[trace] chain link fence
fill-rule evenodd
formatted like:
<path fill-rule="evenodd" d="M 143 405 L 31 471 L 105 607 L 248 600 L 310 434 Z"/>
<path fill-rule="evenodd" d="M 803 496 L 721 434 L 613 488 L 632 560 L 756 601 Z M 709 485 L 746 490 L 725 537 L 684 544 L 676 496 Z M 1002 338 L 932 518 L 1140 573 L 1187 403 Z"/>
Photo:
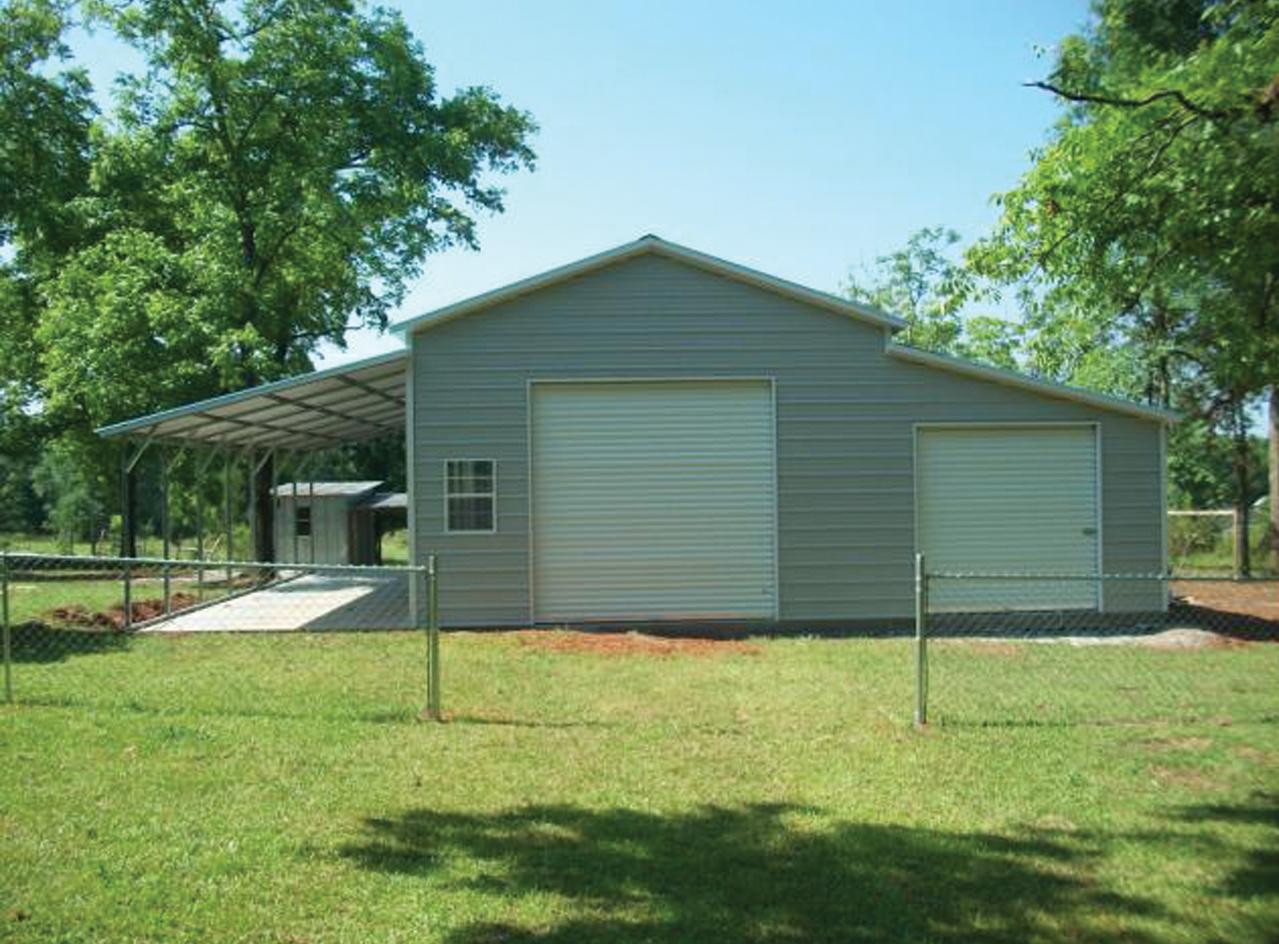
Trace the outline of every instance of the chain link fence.
<path fill-rule="evenodd" d="M 269 696 L 270 672 L 259 681 L 251 677 L 254 660 L 277 660 L 280 677 L 316 673 L 316 694 L 341 687 L 343 654 L 336 649 L 331 660 L 316 660 L 308 636 L 378 631 L 387 638 L 383 645 L 403 650 L 408 664 L 385 674 L 400 679 L 396 699 L 425 694 L 425 715 L 440 717 L 440 666 L 437 570 L 434 556 L 423 566 L 362 566 L 77 556 L 0 551 L 0 654 L 3 660 L 5 700 L 32 703 L 102 701 L 142 705 L 146 693 L 173 696 L 149 703 L 172 706 L 182 691 L 214 686 L 225 697 L 227 687 L 245 687 L 244 710 L 257 710 L 271 700 L 251 693 L 255 680 Z M 108 672 L 84 670 L 86 657 L 119 657 Z M 176 643 L 195 638 L 205 641 L 184 647 Z M 104 677 L 114 691 L 101 691 Z M 358 702 L 362 692 L 345 692 Z"/>
<path fill-rule="evenodd" d="M 1279 719 L 1279 601 L 1279 581 L 1121 574 L 1067 575 L 927 572 L 922 566 L 917 578 L 916 659 L 916 723 L 999 725 L 1115 724 L 1199 721 L 1225 723 Z"/>
<path fill-rule="evenodd" d="M 0 621 L 5 699 L 17 702 L 167 712 L 206 710 L 410 719 L 425 700 L 425 716 L 440 717 L 440 655 L 435 558 L 425 566 L 344 566 L 0 553 Z M 921 562 L 916 574 L 915 717 L 919 724 L 1032 726 L 1202 721 L 1225 723 L 1279 720 L 1279 581 L 1148 575 L 1067 575 L 928 572 Z"/>

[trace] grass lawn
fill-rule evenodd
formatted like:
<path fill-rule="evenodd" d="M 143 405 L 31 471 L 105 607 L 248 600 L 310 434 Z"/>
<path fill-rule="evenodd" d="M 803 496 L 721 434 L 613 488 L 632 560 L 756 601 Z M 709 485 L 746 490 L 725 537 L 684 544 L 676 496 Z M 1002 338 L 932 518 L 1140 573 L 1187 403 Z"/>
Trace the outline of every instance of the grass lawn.
<path fill-rule="evenodd" d="M 446 725 L 418 723 L 423 639 L 410 633 L 242 636 L 130 637 L 121 645 L 14 666 L 19 705 L 0 707 L 0 939 L 15 941 L 517 942 L 640 941 L 1274 941 L 1279 914 L 1279 646 L 1253 645 L 1193 652 L 936 645 L 933 656 L 933 727 L 922 733 L 910 729 L 911 661 L 908 640 L 772 640 L 700 655 L 579 652 L 568 635 L 449 634 L 444 637 Z"/>

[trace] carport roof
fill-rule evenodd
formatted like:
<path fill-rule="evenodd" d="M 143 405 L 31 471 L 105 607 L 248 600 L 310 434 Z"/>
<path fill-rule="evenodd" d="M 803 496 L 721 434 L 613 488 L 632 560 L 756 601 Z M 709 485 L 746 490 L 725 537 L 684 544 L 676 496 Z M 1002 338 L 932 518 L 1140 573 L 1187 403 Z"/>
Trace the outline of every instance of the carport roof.
<path fill-rule="evenodd" d="M 97 433 L 105 437 L 124 437 L 161 443 L 239 449 L 280 449 L 312 451 L 403 432 L 405 423 L 405 402 L 407 350 L 399 350 L 340 366 L 293 377 L 98 428 Z"/>

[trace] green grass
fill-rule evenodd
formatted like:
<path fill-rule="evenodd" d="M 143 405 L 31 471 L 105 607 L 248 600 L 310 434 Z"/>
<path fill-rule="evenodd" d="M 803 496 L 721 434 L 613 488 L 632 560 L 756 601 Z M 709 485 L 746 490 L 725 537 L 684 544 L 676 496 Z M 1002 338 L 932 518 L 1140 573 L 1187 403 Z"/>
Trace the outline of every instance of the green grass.
<path fill-rule="evenodd" d="M 1169 532 L 1169 555 L 1170 571 L 1183 575 L 1232 575 L 1234 567 L 1234 554 L 1232 525 L 1228 517 L 1198 518 L 1170 516 L 1168 520 Z M 1279 576 L 1273 565 L 1268 542 L 1268 517 L 1258 509 L 1250 518 L 1249 535 L 1252 576 Z"/>
<path fill-rule="evenodd" d="M 93 548 L 87 540 L 67 541 L 55 534 L 23 532 L 0 532 L 0 550 L 5 551 L 65 555 L 91 555 Z M 209 560 L 225 560 L 225 533 L 217 521 L 208 524 L 205 536 L 205 557 Z M 170 549 L 170 557 L 174 559 L 191 560 L 196 558 L 197 543 L 193 533 L 174 534 Z M 163 540 L 159 535 L 142 532 L 137 535 L 137 557 L 163 557 Z M 234 558 L 240 560 L 247 556 L 250 545 L 250 530 L 246 523 L 235 523 L 232 535 Z M 120 539 L 118 529 L 96 545 L 96 553 L 101 556 L 116 556 L 119 552 Z"/>
<path fill-rule="evenodd" d="M 407 537 L 408 533 L 406 529 L 397 529 L 385 533 L 381 540 L 381 547 L 382 563 L 390 565 L 395 564 L 408 564 L 408 544 Z"/>
<path fill-rule="evenodd" d="M 508 635 L 446 634 L 443 647 L 447 725 L 420 723 L 423 638 L 391 634 L 135 637 L 50 658 L 20 651 L 13 679 L 22 704 L 0 708 L 0 939 L 16 941 L 543 941 L 1272 941 L 1279 919 L 1279 728 L 1276 723 L 1279 647 L 1261 646 L 1196 652 L 936 645 L 933 650 L 933 727 L 911 730 L 911 651 L 908 640 L 761 640 L 757 654 L 658 657 L 549 652 Z"/>

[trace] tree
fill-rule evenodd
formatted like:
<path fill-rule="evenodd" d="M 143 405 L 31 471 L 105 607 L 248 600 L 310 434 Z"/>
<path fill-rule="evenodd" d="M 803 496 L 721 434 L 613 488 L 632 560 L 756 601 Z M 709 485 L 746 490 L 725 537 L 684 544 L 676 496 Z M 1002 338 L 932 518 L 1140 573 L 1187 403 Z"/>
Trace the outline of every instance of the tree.
<path fill-rule="evenodd" d="M 990 315 L 962 315 L 965 306 L 980 295 L 973 274 L 949 252 L 962 238 L 955 230 L 940 226 L 921 229 L 912 234 L 902 248 L 876 258 L 874 265 L 849 275 L 844 286 L 845 295 L 855 301 L 864 302 L 903 318 L 907 324 L 898 337 L 902 343 L 942 353 L 951 353 L 1008 368 L 1015 368 L 1019 329 L 1016 323 Z"/>
<path fill-rule="evenodd" d="M 83 190 L 89 175 L 89 130 L 94 111 L 87 76 L 81 69 L 60 69 L 71 54 L 60 38 L 68 23 L 68 4 L 49 0 L 13 0 L 0 4 L 0 425 L 27 425 L 20 415 L 38 396 L 38 352 L 33 338 L 40 311 L 39 285 L 56 267 L 56 259 L 73 243 L 75 226 L 69 204 Z"/>
<path fill-rule="evenodd" d="M 422 49 L 398 14 L 350 0 L 134 0 L 81 4 L 93 23 L 113 30 L 147 57 L 146 73 L 122 78 L 111 121 L 89 122 L 82 103 L 68 95 L 68 111 L 81 117 L 87 173 L 27 187 L 51 215 L 54 192 L 67 238 L 49 239 L 50 227 L 26 224 L 21 208 L 0 205 L 18 248 L 17 288 L 32 301 L 20 326 L 31 401 L 39 404 L 51 429 L 76 436 L 102 423 L 307 370 L 320 342 L 343 344 L 348 329 L 382 326 L 429 254 L 453 245 L 476 247 L 475 213 L 502 211 L 504 194 L 488 178 L 532 166 L 533 119 L 479 86 L 442 96 Z M 69 23 L 65 8 L 30 0 L 10 0 L 5 9 L 40 8 L 41 42 L 28 42 L 27 67 L 64 50 L 57 38 Z M 260 523 L 258 555 L 268 556 L 271 529 Z M 14 132 L 25 132 L 35 121 L 15 107 Z M 261 471 L 257 492 L 265 495 L 272 473 L 269 463 Z"/>
<path fill-rule="evenodd" d="M 34 491 L 45 502 L 47 517 L 64 548 L 70 552 L 76 540 L 87 540 L 91 546 L 91 553 L 96 553 L 98 540 L 106 525 L 105 506 L 99 497 L 101 491 L 92 480 L 92 464 L 84 461 L 72 440 L 64 439 L 53 444 L 41 458 L 32 475 Z"/>
<path fill-rule="evenodd" d="M 123 153 L 104 157 L 110 188 L 132 191 L 138 154 L 148 173 L 147 200 L 137 204 L 148 225 L 211 274 L 199 292 L 227 306 L 214 351 L 227 379 L 243 384 L 309 368 L 308 353 L 322 340 L 341 342 L 349 327 L 381 326 L 428 254 L 457 243 L 475 247 L 473 211 L 501 211 L 502 191 L 485 183 L 484 174 L 530 166 L 534 157 L 525 140 L 534 128 L 529 115 L 504 105 L 486 88 L 470 88 L 441 99 L 424 52 L 397 14 L 343 0 L 253 0 L 236 4 L 214 0 L 141 0 L 96 6 L 100 16 L 147 55 L 151 71 L 129 81 L 118 116 L 124 130 L 114 143 Z"/>
<path fill-rule="evenodd" d="M 1279 3 L 1274 0 L 1099 0 L 1091 27 L 1062 41 L 1049 77 L 1033 85 L 1058 97 L 1066 107 L 1049 140 L 1017 187 L 998 198 L 1004 212 L 995 232 L 968 255 L 974 270 L 1000 283 L 1036 283 L 1041 305 L 1029 329 L 1050 344 L 1062 336 L 1123 351 L 1116 380 L 1139 390 L 1149 401 L 1174 404 L 1228 437 L 1235 467 L 1235 505 L 1246 522 L 1251 456 L 1244 417 L 1263 391 L 1279 384 L 1279 74 Z M 1079 379 L 1069 363 L 1067 379 Z"/>

